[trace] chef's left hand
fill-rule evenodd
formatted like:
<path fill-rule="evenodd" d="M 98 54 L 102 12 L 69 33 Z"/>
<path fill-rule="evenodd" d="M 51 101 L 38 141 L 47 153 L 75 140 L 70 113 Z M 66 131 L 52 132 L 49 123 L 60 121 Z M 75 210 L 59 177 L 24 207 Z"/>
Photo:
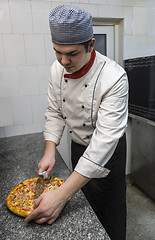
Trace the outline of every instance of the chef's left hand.
<path fill-rule="evenodd" d="M 67 201 L 62 195 L 58 187 L 58 189 L 44 193 L 39 197 L 35 203 L 34 209 L 32 213 L 27 217 L 26 217 L 24 222 L 27 223 L 33 220 L 37 223 L 40 224 L 42 224 L 46 222 L 49 224 L 52 224 L 56 219 L 59 215 Z"/>

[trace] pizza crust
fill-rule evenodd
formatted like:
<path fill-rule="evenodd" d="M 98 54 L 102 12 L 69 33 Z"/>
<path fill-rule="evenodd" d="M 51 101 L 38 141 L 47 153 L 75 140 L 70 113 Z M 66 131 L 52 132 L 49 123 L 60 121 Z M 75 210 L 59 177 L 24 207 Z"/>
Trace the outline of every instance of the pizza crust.
<path fill-rule="evenodd" d="M 38 199 L 37 198 L 35 195 L 35 186 L 38 179 L 38 178 L 39 177 L 35 178 L 28 179 L 19 184 L 13 189 L 11 191 L 7 197 L 6 200 L 6 204 L 9 210 L 19 216 L 26 217 L 33 211 L 34 202 Z M 43 192 L 43 193 L 49 191 L 53 190 L 57 188 L 62 185 L 64 181 L 62 179 L 55 177 L 50 177 L 46 182 L 45 188 Z"/>
<path fill-rule="evenodd" d="M 7 204 L 7 206 L 11 212 L 12 212 L 19 216 L 23 217 L 27 217 L 32 211 L 26 211 L 17 209 L 19 208 L 14 208 L 13 205 L 12 207 L 10 203 L 9 207 Z"/>

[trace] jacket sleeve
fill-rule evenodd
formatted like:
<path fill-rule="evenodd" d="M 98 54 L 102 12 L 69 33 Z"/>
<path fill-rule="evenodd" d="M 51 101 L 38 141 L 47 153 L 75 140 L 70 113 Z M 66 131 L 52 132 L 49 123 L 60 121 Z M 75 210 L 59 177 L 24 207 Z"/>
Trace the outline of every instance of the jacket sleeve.
<path fill-rule="evenodd" d="M 58 102 L 56 98 L 54 89 L 53 88 L 52 80 L 50 77 L 49 81 L 48 94 L 48 106 L 45 115 L 45 125 L 44 136 L 45 140 L 49 140 L 55 142 L 57 146 L 58 145 L 59 145 L 63 132 L 65 126 L 65 122 L 63 118 L 62 114 L 58 105 Z"/>
<path fill-rule="evenodd" d="M 90 143 L 87 148 L 83 155 L 79 160 L 75 168 L 76 171 L 85 176 L 91 178 L 97 178 L 106 177 L 110 171 L 104 167 L 109 160 L 113 154 L 120 138 L 122 137 L 125 131 L 127 125 L 128 113 L 128 86 L 127 75 L 123 73 L 123 75 L 117 82 L 103 98 L 100 104 L 96 123 L 96 127 L 93 133 Z"/>

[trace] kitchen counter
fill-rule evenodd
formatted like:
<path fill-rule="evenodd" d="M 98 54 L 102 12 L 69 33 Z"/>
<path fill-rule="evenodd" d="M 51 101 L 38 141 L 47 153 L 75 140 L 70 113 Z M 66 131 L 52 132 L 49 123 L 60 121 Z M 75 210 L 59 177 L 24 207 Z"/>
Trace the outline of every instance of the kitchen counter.
<path fill-rule="evenodd" d="M 86 199 L 81 190 L 67 203 L 64 209 L 56 221 L 51 225 L 45 224 L 39 225 L 34 222 L 30 222 L 28 225 L 24 224 L 24 218 L 18 216 L 8 210 L 5 201 L 8 194 L 17 184 L 29 178 L 37 176 L 37 164 L 43 155 L 44 147 L 44 139 L 42 133 L 34 133 L 36 134 L 31 134 L 0 139 L 0 184 L 1 188 L 0 193 L 0 240 L 23 240 L 21 239 L 33 240 L 37 239 L 42 240 L 85 240 L 89 239 L 94 240 L 110 240 L 101 224 Z M 58 152 L 56 152 L 56 163 L 50 175 L 59 177 L 66 180 L 71 173 L 64 162 Z"/>

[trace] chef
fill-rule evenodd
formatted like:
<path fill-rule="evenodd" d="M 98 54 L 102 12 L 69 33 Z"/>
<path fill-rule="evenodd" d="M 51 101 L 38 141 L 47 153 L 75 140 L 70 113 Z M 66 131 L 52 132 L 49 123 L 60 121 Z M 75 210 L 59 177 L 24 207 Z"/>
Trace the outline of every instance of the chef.
<path fill-rule="evenodd" d="M 49 104 L 45 116 L 46 121 L 44 134 L 45 140 L 45 151 L 43 156 L 38 165 L 39 172 L 47 170 L 47 177 L 48 177 L 55 163 L 55 148 L 59 143 L 65 126 L 68 127 L 72 141 L 71 145 L 73 172 L 63 185 L 56 190 L 45 193 L 40 196 L 36 202 L 34 211 L 25 219 L 26 224 L 33 219 L 39 224 L 46 222 L 51 225 L 59 215 L 65 205 L 79 189 L 82 189 L 86 197 L 112 240 L 126 240 L 126 189 L 125 176 L 126 154 L 126 139 L 125 134 L 128 116 L 128 86 L 127 75 L 123 68 L 114 61 L 102 55 L 94 49 L 95 41 L 92 24 L 92 16 L 84 10 L 76 7 L 65 5 L 60 5 L 52 10 L 49 17 L 49 21 L 53 46 L 57 60 L 52 64 L 49 82 L 48 95 Z"/>

